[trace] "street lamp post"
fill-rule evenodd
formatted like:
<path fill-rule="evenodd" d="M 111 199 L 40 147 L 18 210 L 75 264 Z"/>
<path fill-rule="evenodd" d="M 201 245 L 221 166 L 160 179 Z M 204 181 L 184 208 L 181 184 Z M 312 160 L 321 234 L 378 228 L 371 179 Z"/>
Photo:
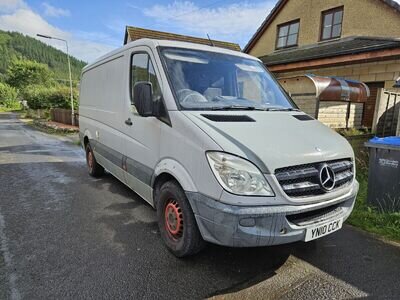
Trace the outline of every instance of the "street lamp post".
<path fill-rule="evenodd" d="M 71 117 L 72 117 L 71 121 L 73 126 L 75 125 L 74 106 L 73 97 L 72 76 L 71 71 L 70 58 L 68 44 L 67 40 L 66 40 L 59 38 L 46 35 L 38 34 L 36 35 L 39 37 L 40 37 L 48 39 L 52 39 L 61 41 L 65 42 L 66 46 L 67 55 L 68 65 L 69 75 L 70 87 L 70 91 L 71 109 Z"/>

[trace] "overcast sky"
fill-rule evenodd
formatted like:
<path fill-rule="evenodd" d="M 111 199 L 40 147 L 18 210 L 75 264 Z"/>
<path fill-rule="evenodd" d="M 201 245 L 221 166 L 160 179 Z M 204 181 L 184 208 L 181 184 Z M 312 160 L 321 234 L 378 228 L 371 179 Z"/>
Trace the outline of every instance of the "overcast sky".
<path fill-rule="evenodd" d="M 257 0 L 253 1 L 223 0 L 172 1 L 166 0 L 115 0 L 111 1 L 99 0 L 93 1 L 73 0 L 0 0 L 0 29 L 20 32 L 33 36 L 39 33 L 60 37 L 69 40 L 71 54 L 88 62 L 122 45 L 125 26 L 129 25 L 164 31 L 203 37 L 208 33 L 211 38 L 239 43 L 243 48 L 278 0 Z M 65 46 L 60 42 L 47 40 L 46 42 L 63 51 Z"/>

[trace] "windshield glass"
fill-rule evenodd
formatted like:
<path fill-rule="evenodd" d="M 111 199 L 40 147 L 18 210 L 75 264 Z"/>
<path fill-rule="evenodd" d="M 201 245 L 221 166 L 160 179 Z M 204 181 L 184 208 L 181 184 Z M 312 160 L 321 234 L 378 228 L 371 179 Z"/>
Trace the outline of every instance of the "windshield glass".
<path fill-rule="evenodd" d="M 170 48 L 163 48 L 161 51 L 173 89 L 182 109 L 210 110 L 211 109 L 234 109 L 287 110 L 294 109 L 293 105 L 280 88 L 278 84 L 266 70 L 262 64 L 255 60 L 229 55 L 212 52 L 194 50 Z"/>

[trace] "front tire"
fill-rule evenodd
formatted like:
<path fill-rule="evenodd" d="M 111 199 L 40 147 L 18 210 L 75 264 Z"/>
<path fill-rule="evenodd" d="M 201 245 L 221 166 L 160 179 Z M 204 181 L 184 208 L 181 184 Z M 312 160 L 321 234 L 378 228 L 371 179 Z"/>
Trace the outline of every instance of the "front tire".
<path fill-rule="evenodd" d="M 204 248 L 205 243 L 200 234 L 194 215 L 184 192 L 177 182 L 173 181 L 168 181 L 161 186 L 160 190 L 157 194 L 157 214 L 159 229 L 163 240 L 169 251 L 173 253 L 177 257 L 183 257 L 192 255 L 197 253 Z"/>
<path fill-rule="evenodd" d="M 104 173 L 104 168 L 100 165 L 98 164 L 96 160 L 92 149 L 89 143 L 87 143 L 85 151 L 86 151 L 86 160 L 89 174 L 93 177 L 101 177 Z"/>

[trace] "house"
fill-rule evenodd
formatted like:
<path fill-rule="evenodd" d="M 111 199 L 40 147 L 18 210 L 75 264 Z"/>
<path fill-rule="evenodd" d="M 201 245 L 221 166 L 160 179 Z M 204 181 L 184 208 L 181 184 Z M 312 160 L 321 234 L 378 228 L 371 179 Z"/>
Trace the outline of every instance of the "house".
<path fill-rule="evenodd" d="M 201 38 L 190 36 L 176 34 L 172 33 L 153 30 L 146 29 L 137 27 L 126 26 L 125 33 L 124 41 L 124 45 L 129 42 L 143 38 L 148 38 L 166 40 L 171 40 L 187 42 L 202 44 L 211 45 L 236 51 L 242 51 L 239 45 L 235 43 L 228 42 L 215 40 L 210 40 L 206 38 Z"/>
<path fill-rule="evenodd" d="M 363 126 L 373 127 L 374 115 L 376 120 L 376 100 L 382 89 L 389 89 L 393 87 L 400 74 L 400 4 L 391 0 L 279 0 L 245 47 L 244 52 L 260 58 L 267 67 L 279 78 L 283 78 L 305 74 L 313 74 L 323 76 L 334 76 L 352 80 L 358 80 L 366 83 L 371 91 L 370 96 L 364 105 L 361 122 Z"/>

